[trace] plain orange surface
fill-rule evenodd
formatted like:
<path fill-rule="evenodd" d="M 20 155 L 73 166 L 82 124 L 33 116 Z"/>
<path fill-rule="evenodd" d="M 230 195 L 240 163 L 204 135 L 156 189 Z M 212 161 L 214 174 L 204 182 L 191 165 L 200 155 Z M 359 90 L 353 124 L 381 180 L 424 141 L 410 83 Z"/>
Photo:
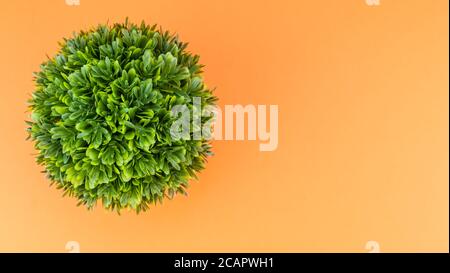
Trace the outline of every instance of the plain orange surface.
<path fill-rule="evenodd" d="M 449 251 L 449 155 L 448 139 L 449 87 L 448 0 L 381 0 L 379 6 L 367 6 L 364 0 L 256 1 L 222 0 L 169 1 L 165 0 L 140 1 L 80 0 L 80 6 L 67 6 L 64 0 L 30 1 L 1 1 L 0 7 L 1 51 L 0 126 L 0 251 L 40 251 L 65 252 L 66 241 L 79 241 L 82 252 L 98 251 L 193 252 L 213 251 L 296 252 L 366 252 L 365 243 L 371 240 L 377 241 L 382 252 Z M 32 72 L 37 71 L 41 62 L 56 52 L 57 42 L 74 31 L 102 23 L 123 21 L 127 15 L 132 22 L 158 23 L 190 43 L 189 50 L 201 55 L 201 62 L 205 64 L 205 79 L 209 86 L 215 87 L 220 104 L 279 104 L 279 146 L 275 152 L 258 152 L 258 141 L 214 141 L 214 153 L 198 182 L 193 182 L 188 197 L 179 196 L 140 215 L 125 211 L 121 216 L 98 207 L 93 212 L 76 206 L 76 200 L 62 197 L 61 192 L 50 186 L 34 159 L 32 142 L 26 141 L 27 100 L 33 89 Z"/>

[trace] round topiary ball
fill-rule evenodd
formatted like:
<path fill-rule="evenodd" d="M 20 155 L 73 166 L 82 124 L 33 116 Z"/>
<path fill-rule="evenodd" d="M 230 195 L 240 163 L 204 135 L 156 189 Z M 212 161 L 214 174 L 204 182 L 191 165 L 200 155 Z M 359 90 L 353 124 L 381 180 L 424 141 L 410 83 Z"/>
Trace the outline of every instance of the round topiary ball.
<path fill-rule="evenodd" d="M 206 157 L 211 154 L 209 141 L 204 137 L 172 138 L 171 127 L 178 117 L 170 112 L 175 105 L 185 105 L 191 112 L 195 107 L 193 98 L 200 98 L 202 108 L 214 105 L 216 98 L 204 85 L 199 57 L 186 51 L 187 44 L 179 41 L 178 37 L 143 23 L 139 26 L 126 22 L 109 26 L 102 25 L 88 31 L 82 31 L 60 43 L 60 50 L 56 55 L 42 64 L 39 72 L 35 73 L 36 88 L 30 100 L 31 118 L 28 131 L 38 151 L 37 162 L 44 166 L 49 179 L 66 193 L 79 199 L 79 204 L 92 208 L 100 198 L 105 208 L 119 211 L 123 208 L 131 208 L 138 212 L 147 209 L 151 203 L 160 202 L 166 197 L 170 198 L 177 193 L 185 194 L 188 183 L 204 166 Z M 190 125 L 189 136 L 199 130 L 196 126 Z M 203 124 L 212 117 L 200 117 Z"/>

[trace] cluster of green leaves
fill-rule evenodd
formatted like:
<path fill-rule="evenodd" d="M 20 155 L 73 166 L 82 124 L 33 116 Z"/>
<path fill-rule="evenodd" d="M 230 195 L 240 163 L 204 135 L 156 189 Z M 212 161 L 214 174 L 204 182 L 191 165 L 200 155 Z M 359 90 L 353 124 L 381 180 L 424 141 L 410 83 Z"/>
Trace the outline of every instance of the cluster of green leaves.
<path fill-rule="evenodd" d="M 185 194 L 189 179 L 196 178 L 196 173 L 204 168 L 206 157 L 210 155 L 210 145 L 207 140 L 181 139 L 177 140 L 171 139 L 170 128 L 176 118 L 170 114 L 174 105 L 186 104 L 190 110 L 193 106 L 192 97 L 201 97 L 202 107 L 214 105 L 216 98 L 204 84 L 201 75 L 202 65 L 198 64 L 199 57 L 186 51 L 187 44 L 182 42 L 174 35 L 143 23 L 139 26 L 127 22 L 110 26 L 101 25 L 88 31 L 83 31 L 63 41 L 57 55 L 42 64 L 35 78 L 36 88 L 30 100 L 31 118 L 28 129 L 38 151 L 37 162 L 45 167 L 48 178 L 66 193 L 79 199 L 79 203 L 91 208 L 100 200 L 106 208 L 119 211 L 123 208 L 132 208 L 138 212 L 147 209 L 150 204 L 158 202 L 177 193 Z M 206 123 L 208 117 L 201 120 Z"/>

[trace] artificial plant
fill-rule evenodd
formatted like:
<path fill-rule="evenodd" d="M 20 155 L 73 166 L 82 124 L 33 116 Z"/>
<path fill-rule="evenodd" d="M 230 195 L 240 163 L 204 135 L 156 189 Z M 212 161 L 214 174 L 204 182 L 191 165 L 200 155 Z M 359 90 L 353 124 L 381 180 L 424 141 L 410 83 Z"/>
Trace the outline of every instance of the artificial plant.
<path fill-rule="evenodd" d="M 180 41 L 177 36 L 154 26 L 133 24 L 127 22 L 109 26 L 102 25 L 87 31 L 82 31 L 61 42 L 59 52 L 40 66 L 40 71 L 35 74 L 35 89 L 29 102 L 31 113 L 28 130 L 38 152 L 36 161 L 43 166 L 50 180 L 67 195 L 77 197 L 79 203 L 91 208 L 100 200 L 105 208 L 119 211 L 124 208 L 131 208 L 138 212 L 147 209 L 150 205 L 178 193 L 185 193 L 190 179 L 196 177 L 196 173 L 204 167 L 206 157 L 211 155 L 208 139 L 174 139 L 169 132 L 176 117 L 171 114 L 173 105 L 186 105 L 189 109 L 193 108 L 192 97 L 201 98 L 202 108 L 214 104 L 216 98 L 203 82 L 199 57 L 186 51 L 187 44 Z M 209 117 L 201 117 L 204 122 Z"/>

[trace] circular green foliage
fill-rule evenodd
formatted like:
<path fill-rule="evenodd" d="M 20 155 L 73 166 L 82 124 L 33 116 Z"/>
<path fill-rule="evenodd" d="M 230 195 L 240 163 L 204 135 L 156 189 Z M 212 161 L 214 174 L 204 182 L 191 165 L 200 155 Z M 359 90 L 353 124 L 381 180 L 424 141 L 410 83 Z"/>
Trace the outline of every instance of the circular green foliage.
<path fill-rule="evenodd" d="M 79 199 L 79 203 L 92 208 L 100 198 L 105 208 L 119 211 L 123 208 L 132 208 L 138 212 L 147 209 L 151 204 L 178 193 L 184 194 L 189 180 L 196 177 L 196 173 L 204 167 L 206 157 L 211 154 L 209 142 L 205 139 L 184 138 L 176 140 L 171 137 L 171 127 L 177 118 L 170 112 L 175 105 L 186 105 L 192 113 L 194 97 L 201 99 L 201 108 L 214 105 L 216 99 L 204 85 L 201 75 L 202 65 L 198 64 L 199 57 L 186 51 L 186 43 L 179 41 L 178 37 L 143 23 L 139 26 L 126 22 L 109 26 L 100 26 L 89 31 L 83 31 L 62 42 L 58 54 L 42 64 L 35 78 L 36 88 L 30 100 L 31 118 L 28 130 L 38 152 L 37 162 L 44 166 L 49 179 L 66 193 Z M 202 124 L 211 118 L 201 117 Z"/>

